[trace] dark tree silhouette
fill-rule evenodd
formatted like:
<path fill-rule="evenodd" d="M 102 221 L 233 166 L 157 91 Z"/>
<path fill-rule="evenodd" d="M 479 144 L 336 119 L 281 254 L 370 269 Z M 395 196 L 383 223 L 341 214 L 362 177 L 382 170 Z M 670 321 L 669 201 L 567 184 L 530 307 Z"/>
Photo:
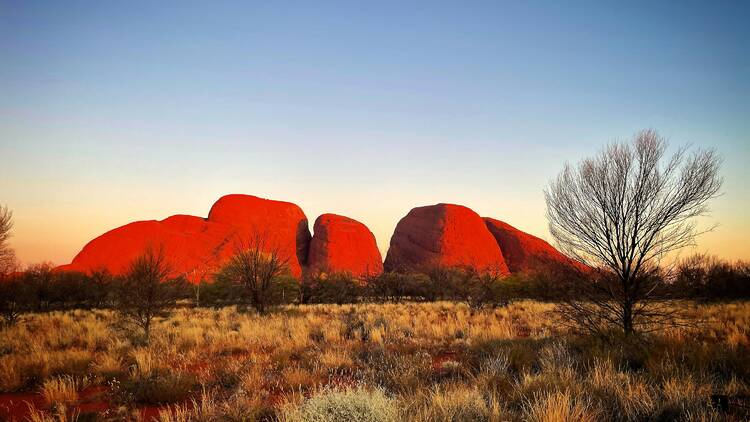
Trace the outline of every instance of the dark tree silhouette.
<path fill-rule="evenodd" d="M 28 299 L 24 296 L 25 290 L 20 278 L 10 275 L 5 275 L 0 280 L 0 314 L 2 317 L 2 325 L 7 326 L 13 325 L 20 320 L 22 313 L 27 310 Z"/>
<path fill-rule="evenodd" d="M 674 321 L 674 316 L 658 298 L 664 281 L 658 269 L 659 262 L 666 254 L 691 244 L 700 232 L 693 218 L 707 214 L 707 202 L 718 195 L 722 182 L 719 173 L 721 161 L 714 150 L 700 150 L 691 154 L 684 146 L 666 160 L 667 142 L 653 130 L 639 132 L 630 143 L 614 143 L 592 158 L 584 159 L 576 167 L 566 164 L 563 170 L 545 191 L 550 231 L 563 251 L 594 268 L 573 286 L 567 299 L 559 308 L 565 320 L 589 331 L 600 332 L 617 326 L 626 334 L 650 329 L 661 323 Z"/>
<path fill-rule="evenodd" d="M 29 294 L 29 304 L 32 309 L 38 312 L 47 311 L 50 309 L 50 303 L 53 298 L 53 294 L 55 277 L 53 264 L 49 262 L 45 262 L 30 265 L 26 269 L 22 277 L 23 282 Z"/>
<path fill-rule="evenodd" d="M 148 342 L 154 318 L 167 316 L 169 311 L 175 304 L 179 294 L 176 284 L 169 276 L 171 270 L 167 262 L 162 248 L 155 249 L 151 247 L 147 247 L 143 254 L 135 259 L 130 265 L 128 271 L 121 279 L 115 293 L 115 303 L 116 309 L 125 322 L 131 323 L 143 330 L 147 342 Z"/>

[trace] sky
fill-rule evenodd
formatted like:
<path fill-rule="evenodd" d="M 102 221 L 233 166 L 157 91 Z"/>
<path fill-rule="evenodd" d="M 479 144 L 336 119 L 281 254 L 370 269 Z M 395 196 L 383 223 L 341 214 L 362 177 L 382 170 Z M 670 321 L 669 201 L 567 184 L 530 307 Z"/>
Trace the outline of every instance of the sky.
<path fill-rule="evenodd" d="M 22 262 L 68 263 L 87 241 L 111 229 L 135 220 L 162 219 L 178 213 L 206 216 L 213 202 L 226 193 L 242 193 L 298 203 L 311 221 L 326 211 L 349 216 L 368 225 L 384 253 L 396 224 L 412 207 L 444 202 L 461 204 L 549 240 L 543 190 L 565 164 L 594 154 L 611 141 L 627 139 L 643 128 L 655 128 L 673 144 L 717 149 L 724 159 L 722 196 L 711 202 L 712 215 L 700 224 L 719 224 L 686 253 L 705 251 L 729 259 L 750 259 L 750 193 L 747 182 L 750 177 L 750 11 L 749 2 L 613 2 L 462 2 L 45 2 L 0 0 L 0 203 L 14 210 L 15 228 L 11 243 Z"/>

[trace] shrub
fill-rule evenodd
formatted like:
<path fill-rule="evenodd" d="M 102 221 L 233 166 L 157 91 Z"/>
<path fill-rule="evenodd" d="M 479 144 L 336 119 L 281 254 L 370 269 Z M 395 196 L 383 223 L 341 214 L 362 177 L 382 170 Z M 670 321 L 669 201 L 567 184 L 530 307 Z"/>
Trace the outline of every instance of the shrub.
<path fill-rule="evenodd" d="M 160 249 L 155 250 L 149 247 L 139 256 L 132 261 L 126 274 L 120 279 L 116 294 L 116 307 L 123 321 L 133 324 L 142 330 L 147 343 L 148 342 L 153 321 L 157 317 L 167 316 L 179 297 L 183 281 L 168 279 L 171 271 L 164 250 Z"/>
<path fill-rule="evenodd" d="M 683 260 L 678 264 L 674 283 L 670 286 L 674 296 L 679 297 L 706 300 L 733 300 L 750 298 L 750 263 L 742 261 L 731 263 L 717 258 L 704 255 L 696 255 Z"/>
<path fill-rule="evenodd" d="M 412 298 L 421 298 L 425 293 L 426 286 L 429 285 L 429 279 L 425 274 L 417 273 L 384 272 L 379 275 L 368 277 L 366 281 L 367 288 L 366 293 L 372 298 L 379 301 L 392 301 L 396 302 L 400 300 Z"/>
<path fill-rule="evenodd" d="M 243 305 L 249 305 L 253 307 L 260 313 L 265 312 L 267 306 L 272 305 L 277 298 L 275 293 L 280 287 L 281 282 L 288 287 L 289 257 L 285 255 L 275 246 L 270 243 L 265 234 L 259 234 L 245 243 L 238 244 L 234 255 L 227 261 L 216 275 L 216 279 L 222 279 L 237 286 Z M 282 293 L 286 290 L 282 288 Z"/>
<path fill-rule="evenodd" d="M 240 303 L 240 290 L 238 286 L 230 280 L 225 277 L 216 277 L 212 283 L 208 283 L 203 281 L 196 287 L 197 291 L 196 296 L 197 299 L 196 304 L 200 306 L 209 306 L 218 307 Z"/>
<path fill-rule="evenodd" d="M 380 389 L 367 390 L 360 387 L 354 389 L 340 390 L 326 389 L 306 400 L 298 408 L 288 408 L 282 416 L 282 420 L 289 422 L 394 422 L 398 420 L 398 410 L 393 399 L 388 398 Z"/>
<path fill-rule="evenodd" d="M 7 326 L 14 325 L 20 318 L 22 313 L 29 310 L 29 303 L 24 286 L 18 277 L 8 277 L 6 278 L 0 277 L 0 314 L 3 319 L 1 325 Z"/>
<path fill-rule="evenodd" d="M 114 381 L 110 383 L 111 392 L 114 396 L 115 402 L 124 403 L 162 404 L 180 402 L 188 398 L 197 385 L 197 378 L 192 374 L 163 370 L 154 370 L 147 376 L 138 376 L 120 383 Z"/>
<path fill-rule="evenodd" d="M 316 274 L 310 275 L 303 281 L 302 288 L 302 295 L 305 303 L 332 303 L 341 305 L 351 303 L 356 303 L 358 299 L 364 292 L 364 288 L 361 282 L 348 273 L 329 273 L 321 272 Z"/>

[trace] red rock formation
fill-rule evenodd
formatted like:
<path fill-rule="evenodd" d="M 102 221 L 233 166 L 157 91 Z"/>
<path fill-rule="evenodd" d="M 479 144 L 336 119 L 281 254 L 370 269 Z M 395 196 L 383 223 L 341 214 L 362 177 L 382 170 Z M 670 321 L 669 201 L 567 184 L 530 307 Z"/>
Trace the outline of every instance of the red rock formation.
<path fill-rule="evenodd" d="M 113 274 L 120 274 L 126 271 L 130 263 L 148 247 L 161 248 L 166 257 L 174 275 L 184 275 L 192 281 L 199 281 L 201 276 L 215 266 L 223 258 L 231 254 L 230 245 L 234 232 L 231 226 L 210 223 L 199 217 L 183 215 L 176 215 L 161 221 L 141 221 L 128 224 L 110 231 L 92 240 L 80 251 L 69 265 L 60 269 L 87 272 L 103 269 L 109 270 Z"/>
<path fill-rule="evenodd" d="M 502 221 L 486 217 L 484 219 L 487 227 L 494 237 L 504 256 L 509 269 L 513 273 L 527 271 L 539 266 L 550 263 L 569 264 L 583 267 L 581 264 L 565 256 L 547 242 L 537 237 L 522 231 Z"/>
<path fill-rule="evenodd" d="M 412 209 L 397 225 L 393 235 L 384 265 L 386 270 L 412 270 L 419 271 L 434 265 L 445 266 L 468 266 L 484 272 L 507 273 L 508 269 L 498 244 L 490 233 L 481 217 L 469 208 L 463 206 L 450 204 L 436 204 Z"/>
<path fill-rule="evenodd" d="M 208 219 L 184 215 L 176 215 L 161 221 L 143 221 L 131 223 L 108 232 L 89 242 L 76 256 L 70 264 L 60 267 L 61 270 L 68 270 L 88 272 L 105 268 L 114 274 L 122 274 L 127 268 L 129 263 L 149 246 L 162 249 L 175 275 L 183 275 L 194 283 L 213 273 L 233 253 L 238 245 L 254 243 L 258 237 L 263 240 L 263 248 L 267 250 L 278 250 L 281 255 L 289 258 L 288 264 L 293 275 L 300 277 L 310 238 L 306 217 L 299 207 L 291 203 L 268 200 L 246 195 L 228 195 L 220 199 L 212 207 Z"/>
<path fill-rule="evenodd" d="M 269 250 L 276 249 L 283 257 L 288 257 L 290 269 L 298 277 L 301 273 L 301 266 L 305 264 L 311 237 L 306 216 L 300 207 L 295 204 L 288 202 L 270 200 L 248 195 L 232 194 L 221 198 L 212 206 L 207 221 L 227 224 L 238 228 L 244 240 L 254 240 L 258 235 Z"/>
<path fill-rule="evenodd" d="M 333 214 L 323 214 L 316 219 L 314 226 L 314 233 L 310 246 L 307 263 L 311 271 L 341 272 L 348 272 L 356 276 L 375 275 L 380 274 L 383 270 L 382 258 L 374 236 L 364 224 L 350 218 Z"/>

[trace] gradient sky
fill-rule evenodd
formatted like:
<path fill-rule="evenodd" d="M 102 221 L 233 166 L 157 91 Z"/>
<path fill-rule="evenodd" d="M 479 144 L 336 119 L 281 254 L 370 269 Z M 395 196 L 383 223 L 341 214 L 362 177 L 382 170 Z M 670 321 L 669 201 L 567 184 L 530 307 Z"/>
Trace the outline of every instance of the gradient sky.
<path fill-rule="evenodd" d="M 93 237 L 132 220 L 161 219 L 177 212 L 205 216 L 213 202 L 225 193 L 244 193 L 298 203 L 311 221 L 326 211 L 350 216 L 370 226 L 384 252 L 397 221 L 414 206 L 444 202 L 461 203 L 549 240 L 542 189 L 565 163 L 593 154 L 606 143 L 629 137 L 642 128 L 656 128 L 673 143 L 717 148 L 724 158 L 724 195 L 713 202 L 711 221 L 721 226 L 699 239 L 698 248 L 726 258 L 750 259 L 750 23 L 750 2 L 384 2 L 134 2 L 0 2 L 0 201 L 15 211 L 16 230 L 12 243 L 22 261 L 66 263 Z"/>

